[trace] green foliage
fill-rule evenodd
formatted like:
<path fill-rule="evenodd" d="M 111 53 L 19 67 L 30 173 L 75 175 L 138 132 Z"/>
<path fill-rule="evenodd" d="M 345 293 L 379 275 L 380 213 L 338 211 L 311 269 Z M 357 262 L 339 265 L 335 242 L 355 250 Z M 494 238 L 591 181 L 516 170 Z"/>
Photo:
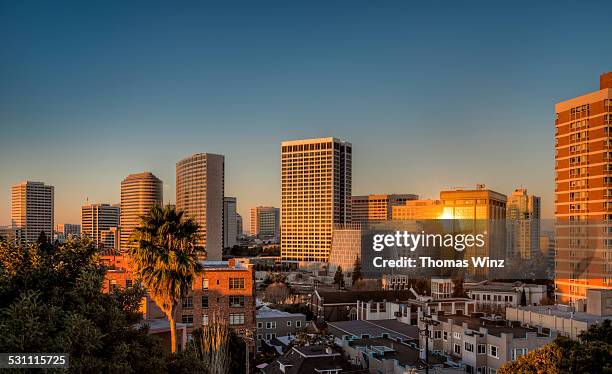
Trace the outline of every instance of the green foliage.
<path fill-rule="evenodd" d="M 580 335 L 578 341 L 563 337 L 557 338 L 553 343 L 531 352 L 515 361 L 506 363 L 498 372 L 499 374 L 522 373 L 526 374 L 563 373 L 584 373 L 595 374 L 612 373 L 612 328 L 610 320 L 605 320 L 602 324 L 592 326 Z"/>
<path fill-rule="evenodd" d="M 74 241 L 54 245 L 41 237 L 38 245 L 22 246 L 0 241 L 0 352 L 64 352 L 70 355 L 70 372 L 110 372 L 133 373 L 147 372 L 152 373 L 164 372 L 165 366 L 160 342 L 154 337 L 149 335 L 147 329 L 135 327 L 140 317 L 137 311 L 145 291 L 137 287 L 127 290 L 117 290 L 110 294 L 101 292 L 105 271 L 99 260 L 95 247 L 88 241 Z"/>
<path fill-rule="evenodd" d="M 352 283 L 355 284 L 356 282 L 364 278 L 363 277 L 361 271 L 361 262 L 359 257 L 356 257 L 353 267 L 352 278 Z"/>

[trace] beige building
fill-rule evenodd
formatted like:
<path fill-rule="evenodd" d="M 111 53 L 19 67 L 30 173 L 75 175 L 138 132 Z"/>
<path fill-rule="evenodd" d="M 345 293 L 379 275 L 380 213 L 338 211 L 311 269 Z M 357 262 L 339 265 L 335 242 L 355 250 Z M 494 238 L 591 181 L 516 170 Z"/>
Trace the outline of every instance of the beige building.
<path fill-rule="evenodd" d="M 53 238 L 54 220 L 54 187 L 46 185 L 42 182 L 26 181 L 12 186 L 11 193 L 12 198 L 11 215 L 11 223 L 12 227 L 16 228 L 20 235 L 20 240 L 30 243 L 35 243 L 42 231 L 50 240 Z"/>
<path fill-rule="evenodd" d="M 555 148 L 555 199 L 556 235 L 555 274 L 556 296 L 558 301 L 572 304 L 586 297 L 586 290 L 590 288 L 612 288 L 612 266 L 610 252 L 612 245 L 612 152 L 612 72 L 601 75 L 599 90 L 555 104 L 556 121 Z"/>
<path fill-rule="evenodd" d="M 392 207 L 392 220 L 425 220 L 432 219 L 430 220 L 440 219 L 443 214 L 443 206 L 441 200 L 435 200 L 428 199 L 424 200 L 410 200 L 406 201 L 401 205 L 396 205 Z"/>
<path fill-rule="evenodd" d="M 413 194 L 370 194 L 372 195 L 356 196 L 352 196 L 352 221 L 356 223 L 361 223 L 386 221 L 392 219 L 392 209 L 396 206 L 400 206 L 409 201 L 418 199 L 418 196 Z"/>
<path fill-rule="evenodd" d="M 251 235 L 262 239 L 279 238 L 280 234 L 280 209 L 273 207 L 266 207 L 260 206 L 258 207 L 251 208 L 251 220 L 250 225 Z"/>
<path fill-rule="evenodd" d="M 345 285 L 350 286 L 352 282 L 352 273 L 356 258 L 361 256 L 361 225 L 358 223 L 345 224 L 335 225 L 333 230 L 332 243 L 329 260 L 329 266 L 330 274 L 334 275 L 339 266 L 341 267 L 345 278 Z"/>
<path fill-rule="evenodd" d="M 536 257 L 540 250 L 540 229 L 541 207 L 541 201 L 540 197 L 528 194 L 527 189 L 519 188 L 514 191 L 508 198 L 506 210 L 506 218 L 508 227 L 507 238 L 507 249 L 512 257 L 519 256 L 524 259 L 528 259 Z"/>
<path fill-rule="evenodd" d="M 89 204 L 81 207 L 81 236 L 91 238 L 98 246 L 102 245 L 106 248 L 111 248 L 118 249 L 115 245 L 115 233 L 120 224 L 120 207 L 118 204 L 114 205 L 106 204 Z M 112 228 L 114 233 L 109 232 Z"/>
<path fill-rule="evenodd" d="M 351 223 L 352 160 L 352 144 L 332 137 L 326 138 L 288 141 L 281 143 L 281 203 L 281 256 L 283 261 L 307 261 L 324 262 L 328 261 L 332 242 L 332 233 L 334 224 Z"/>
<path fill-rule="evenodd" d="M 224 239 L 223 235 L 224 179 L 224 156 L 210 153 L 198 153 L 180 160 L 176 165 L 176 209 L 184 211 L 186 216 L 193 218 L 199 224 L 199 245 L 206 249 L 206 256 L 208 260 L 221 260 Z"/>
<path fill-rule="evenodd" d="M 163 182 L 150 172 L 141 172 L 143 173 L 131 174 L 124 179 L 121 183 L 120 227 L 120 250 L 123 251 L 127 250 L 130 237 L 135 227 L 138 227 L 140 223 L 140 216 L 147 214 L 152 207 L 163 204 Z"/>

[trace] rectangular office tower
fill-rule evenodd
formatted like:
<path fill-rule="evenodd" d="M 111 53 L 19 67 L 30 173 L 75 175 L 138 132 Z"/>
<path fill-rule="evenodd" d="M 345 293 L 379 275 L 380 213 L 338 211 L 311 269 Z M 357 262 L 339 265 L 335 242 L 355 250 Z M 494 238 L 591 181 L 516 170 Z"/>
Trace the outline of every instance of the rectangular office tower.
<path fill-rule="evenodd" d="M 282 167 L 281 174 L 281 256 L 283 261 L 305 261 L 324 262 L 328 261 L 332 242 L 332 232 L 334 224 L 345 224 L 351 222 L 352 160 L 352 147 L 350 143 L 334 138 L 312 139 L 288 141 L 282 143 L 281 148 Z"/>
<path fill-rule="evenodd" d="M 206 153 L 199 153 L 180 160 L 176 165 L 176 209 L 184 211 L 186 216 L 193 218 L 199 224 L 199 234 L 198 245 L 206 250 L 207 260 L 222 260 L 222 252 L 224 239 L 223 235 L 224 181 L 224 156 Z"/>
<path fill-rule="evenodd" d="M 408 201 L 418 199 L 418 196 L 413 194 L 369 194 L 371 195 L 357 196 L 352 196 L 352 221 L 355 223 L 362 223 L 387 221 L 392 219 L 392 212 L 394 206 L 404 205 Z"/>
<path fill-rule="evenodd" d="M 140 217 L 148 213 L 152 207 L 163 204 L 163 182 L 150 172 L 141 172 L 143 173 L 131 174 L 124 179 L 121 183 L 120 227 L 120 250 L 124 251 L 128 249 L 131 236 L 135 228 L 140 225 Z"/>
<path fill-rule="evenodd" d="M 118 249 L 115 244 L 117 229 L 120 223 L 120 206 L 107 204 L 89 204 L 81 207 L 81 236 L 92 239 L 98 247 Z"/>
<path fill-rule="evenodd" d="M 42 182 L 25 181 L 12 186 L 11 193 L 12 198 L 11 215 L 12 227 L 16 229 L 19 234 L 19 240 L 29 243 L 35 243 L 42 231 L 50 241 L 53 237 L 54 221 L 54 187 L 46 185 Z"/>
<path fill-rule="evenodd" d="M 267 239 L 278 240 L 280 233 L 280 209 L 273 207 L 266 207 L 261 206 L 257 207 L 251 208 L 251 215 L 250 230 L 252 236 L 262 239 Z"/>
<path fill-rule="evenodd" d="M 223 226 L 224 240 L 224 248 L 230 248 L 234 247 L 237 243 L 237 239 L 238 235 L 237 231 L 237 201 L 235 197 L 225 197 L 223 210 L 224 214 Z"/>
<path fill-rule="evenodd" d="M 556 297 L 559 302 L 572 304 L 586 298 L 586 290 L 590 288 L 612 288 L 610 253 L 612 246 L 612 72 L 600 76 L 600 89 L 596 91 L 555 104 L 556 122 L 555 168 L 556 190 L 556 236 L 555 273 Z"/>
<path fill-rule="evenodd" d="M 528 259 L 535 258 L 540 252 L 540 232 L 541 198 L 533 195 L 528 195 L 527 190 L 523 188 L 518 188 L 509 196 L 506 209 L 507 230 L 507 251 L 510 257 L 514 258 L 519 256 L 523 259 Z"/>

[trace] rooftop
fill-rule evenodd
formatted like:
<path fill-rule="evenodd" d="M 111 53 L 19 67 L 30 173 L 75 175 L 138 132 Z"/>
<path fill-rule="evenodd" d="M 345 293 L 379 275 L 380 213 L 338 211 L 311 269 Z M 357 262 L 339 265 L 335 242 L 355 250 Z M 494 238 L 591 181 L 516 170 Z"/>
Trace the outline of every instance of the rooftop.
<path fill-rule="evenodd" d="M 300 313 L 291 313 L 283 311 L 276 309 L 272 309 L 265 306 L 256 311 L 256 318 L 272 318 L 295 317 L 304 317 L 305 319 L 305 315 Z"/>
<path fill-rule="evenodd" d="M 539 333 L 537 328 L 529 328 L 521 326 L 516 323 L 510 323 L 505 320 L 496 320 L 489 318 L 477 316 L 459 315 L 438 315 L 437 320 L 448 323 L 452 320 L 453 325 L 461 326 L 465 323 L 468 329 L 478 332 L 482 328 L 486 328 L 489 335 L 501 336 L 501 334 L 512 334 L 516 338 L 525 338 L 527 333 L 536 333 L 542 336 L 549 336 L 545 334 Z"/>
<path fill-rule="evenodd" d="M 323 299 L 323 304 L 356 304 L 358 300 L 363 301 L 404 301 L 416 298 L 409 290 L 376 290 L 374 291 L 316 291 L 319 296 Z"/>
<path fill-rule="evenodd" d="M 343 372 L 351 371 L 353 369 L 350 364 L 346 361 L 340 352 L 333 350 L 328 353 L 325 347 L 320 345 L 313 346 L 294 347 L 277 360 L 267 366 L 262 370 L 264 373 L 279 374 L 314 374 L 324 370 L 332 370 L 339 369 Z M 283 365 L 283 370 L 280 369 Z"/>
<path fill-rule="evenodd" d="M 375 320 L 371 321 L 359 320 L 347 321 L 329 322 L 328 325 L 331 333 L 338 337 L 345 335 L 361 338 L 366 335 L 371 338 L 376 337 L 381 337 L 386 333 L 390 339 L 401 339 L 404 341 L 417 340 L 419 335 L 418 327 L 406 324 L 393 319 L 389 320 Z"/>
<path fill-rule="evenodd" d="M 404 343 L 400 343 L 388 338 L 366 338 L 364 339 L 356 339 L 349 341 L 349 345 L 355 347 L 361 347 L 366 349 L 373 353 L 380 358 L 397 360 L 400 365 L 421 368 L 425 367 L 422 360 L 420 358 L 420 351 L 416 348 L 410 346 Z M 431 354 L 429 358 L 431 365 L 442 364 L 446 362 L 446 358 L 442 356 L 434 354 Z"/>
<path fill-rule="evenodd" d="M 612 319 L 612 316 L 602 316 L 580 312 L 573 311 L 563 306 L 555 305 L 549 305 L 545 306 L 520 306 L 515 309 L 527 311 L 534 313 L 538 313 L 542 314 L 553 315 L 562 318 L 571 319 L 591 324 L 598 323 L 602 322 L 607 319 Z"/>

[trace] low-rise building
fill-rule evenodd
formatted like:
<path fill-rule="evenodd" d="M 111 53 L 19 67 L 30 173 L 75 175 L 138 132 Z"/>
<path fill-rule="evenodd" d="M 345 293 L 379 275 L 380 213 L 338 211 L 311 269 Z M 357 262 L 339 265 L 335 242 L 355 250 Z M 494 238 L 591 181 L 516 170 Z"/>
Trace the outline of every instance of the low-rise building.
<path fill-rule="evenodd" d="M 269 341 L 275 338 L 295 335 L 299 331 L 306 327 L 306 315 L 299 313 L 290 313 L 283 311 L 269 308 L 265 306 L 256 311 L 256 342 L 258 351 L 264 341 Z"/>
<path fill-rule="evenodd" d="M 469 314 L 476 312 L 476 302 L 467 298 L 454 298 L 433 300 L 431 297 L 421 297 L 401 302 L 389 301 L 378 302 L 374 301 L 357 301 L 357 319 L 362 320 L 382 320 L 394 318 L 404 323 L 416 325 L 418 312 L 423 311 L 427 315 L 443 312 L 449 314 L 454 314 L 458 313 Z"/>
<path fill-rule="evenodd" d="M 441 352 L 454 360 L 463 364 L 465 372 L 471 374 L 487 374 L 496 373 L 499 368 L 509 361 L 515 360 L 519 357 L 552 342 L 557 334 L 547 329 L 540 329 L 520 326 L 498 318 L 486 317 L 479 313 L 475 313 L 470 316 L 461 314 L 449 315 L 441 313 L 427 317 L 421 312 L 418 319 L 419 330 L 429 330 L 428 337 L 420 336 L 420 346 L 424 348 L 427 340 L 429 350 Z M 426 320 L 429 325 L 431 327 L 426 327 Z"/>
<path fill-rule="evenodd" d="M 358 319 L 357 312 L 357 302 L 365 300 L 375 302 L 398 301 L 405 301 L 415 298 L 414 294 L 408 290 L 402 290 L 398 291 L 392 290 L 362 291 L 321 291 L 317 290 L 311 294 L 310 308 L 314 315 L 317 322 L 329 322 L 350 320 L 354 320 Z"/>
<path fill-rule="evenodd" d="M 612 319 L 612 289 L 602 290 L 587 290 L 587 308 L 586 312 L 576 311 L 574 307 L 567 305 L 527 306 L 507 307 L 505 315 L 507 320 L 519 322 L 522 325 L 548 329 L 556 331 L 560 335 L 566 336 L 573 339 L 578 339 L 579 335 L 587 330 L 591 326 L 601 323 L 607 319 Z"/>
<path fill-rule="evenodd" d="M 520 282 L 493 282 L 485 281 L 472 285 L 464 284 L 466 290 L 469 298 L 475 300 L 480 310 L 501 311 L 502 313 L 505 307 L 515 307 L 521 304 L 522 295 L 525 294 L 525 301 L 526 305 L 539 305 L 546 296 L 546 285 L 531 284 L 527 284 Z"/>
<path fill-rule="evenodd" d="M 267 374 L 292 374 L 296 373 L 303 374 L 339 374 L 349 372 L 353 374 L 367 374 L 367 370 L 360 369 L 350 363 L 345 359 L 341 350 L 319 345 L 312 345 L 310 346 L 294 347 L 275 361 L 261 369 L 261 372 Z"/>

